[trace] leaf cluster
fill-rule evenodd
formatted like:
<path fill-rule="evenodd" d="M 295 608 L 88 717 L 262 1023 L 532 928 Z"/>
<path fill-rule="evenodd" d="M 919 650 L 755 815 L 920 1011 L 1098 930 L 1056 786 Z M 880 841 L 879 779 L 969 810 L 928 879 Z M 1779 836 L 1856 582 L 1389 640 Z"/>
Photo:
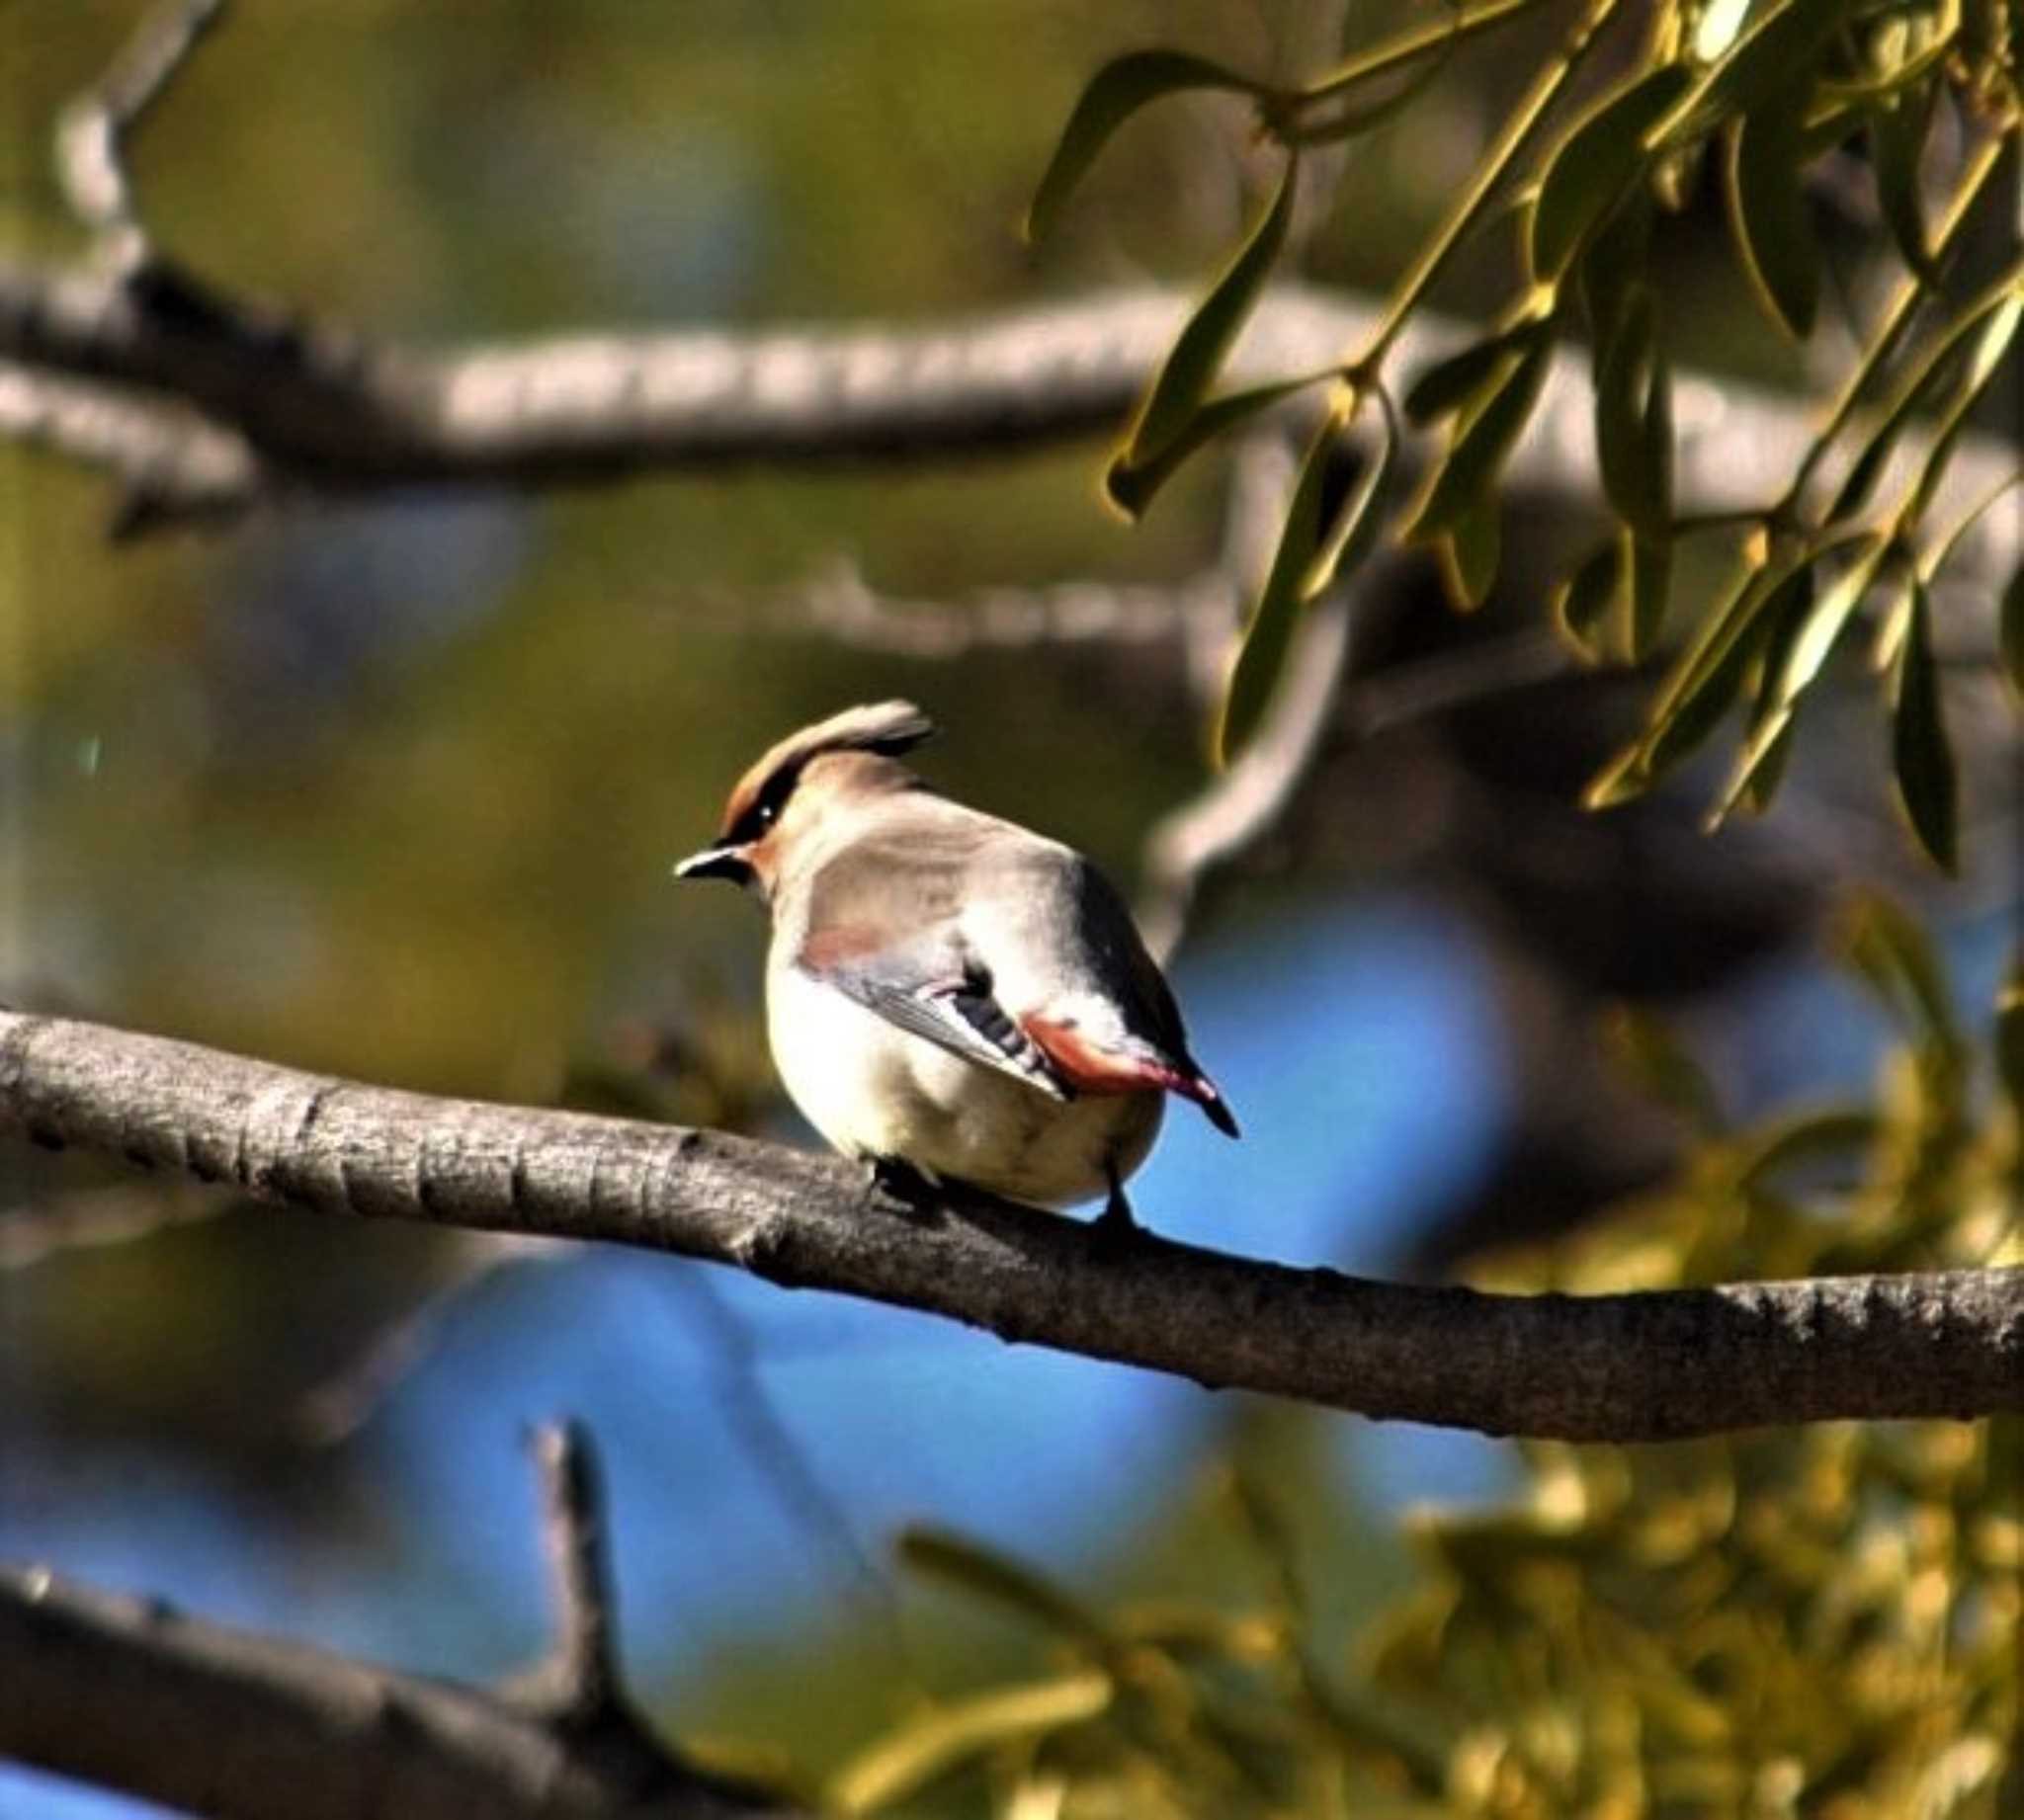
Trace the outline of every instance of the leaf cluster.
<path fill-rule="evenodd" d="M 2024 1466 L 2024 1427 L 2001 1420 L 1966 1424 L 1831 1425 L 1656 1448 L 1526 1446 L 1524 1492 L 1506 1508 L 1408 1519 L 1413 1577 L 1346 1656 L 1322 1643 L 1313 1581 L 1275 1482 L 1235 1463 L 1217 1466 L 1210 1496 L 1259 1564 L 1252 1600 L 1149 1599 L 1102 1610 L 995 1549 L 937 1531 L 905 1537 L 906 1566 L 1029 1626 L 1041 1666 L 1032 1677 L 934 1706 L 860 1753 L 829 1791 L 844 1812 L 978 1812 L 1006 1815 L 1298 1816 L 1431 1820 L 1623 1813 L 1688 1817 L 1808 1814 L 1873 1820 L 1913 1813 L 1994 1820 L 2024 1783 L 2010 1753 L 2019 1726 L 2024 1529 L 2010 1495 Z M 1659 1026 L 1625 1016 L 1610 1034 L 1626 1067 L 1700 1132 L 1692 1168 L 1668 1189 L 1585 1236 L 1488 1269 L 1500 1285 L 1595 1291 L 1712 1278 L 2024 1262 L 2024 971 L 2005 989 L 1987 1054 L 1957 1024 L 1942 974 L 1914 925 L 1887 903 L 1863 902 L 1840 930 L 1842 957 L 1900 1030 L 1875 1099 L 1732 1129 L 1707 1077 Z"/>
<path fill-rule="evenodd" d="M 1433 549 L 1455 606 L 1480 606 L 1500 569 L 1500 476 L 1553 375 L 1563 343 L 1582 350 L 1593 385 L 1597 470 L 1612 529 L 1551 592 L 1549 618 L 1582 661 L 1641 664 L 1671 651 L 1640 735 L 1590 786 L 1593 808 L 1644 793 L 1738 714 L 1743 732 L 1710 821 L 1771 802 L 1804 702 L 1855 625 L 1870 620 L 1900 806 L 1924 853 L 1949 871 L 1958 865 L 1958 786 L 1934 653 L 1933 583 L 1968 532 L 2017 475 L 1937 529 L 1930 522 L 1967 424 L 2009 365 L 2024 304 L 2024 260 L 1965 298 L 1950 281 L 1965 239 L 1994 213 L 2024 136 L 2016 14 L 1948 0 L 1665 0 L 1647 12 L 1611 0 L 1584 0 L 1441 223 L 1400 275 L 1369 342 L 1326 370 L 1234 391 L 1218 387 L 1229 354 L 1285 251 L 1305 148 L 1369 132 L 1438 79 L 1457 47 L 1527 16 L 1551 17 L 1552 0 L 1455 1 L 1445 22 L 1396 35 L 1299 86 L 1274 85 L 1171 48 L 1131 53 L 1104 66 L 1085 87 L 1035 197 L 1028 231 L 1047 233 L 1111 135 L 1139 110 L 1179 91 L 1213 89 L 1248 98 L 1258 135 L 1283 154 L 1275 191 L 1176 338 L 1104 476 L 1108 499 L 1135 518 L 1187 458 L 1213 440 L 1315 387 L 1330 392 L 1292 497 L 1279 549 L 1244 628 L 1214 731 L 1215 757 L 1225 764 L 1250 740 L 1295 646 L 1291 631 L 1303 608 L 1352 573 L 1385 532 Z M 1684 204 L 1702 167 L 1719 166 L 1734 254 L 1765 315 L 1783 336 L 1805 343 L 1820 325 L 1823 258 L 1808 188 L 1822 161 L 1843 153 L 1867 162 L 1901 279 L 1785 492 L 1746 511 L 1684 517 L 1673 500 L 1673 383 L 1663 290 L 1651 276 L 1654 220 Z M 1392 513 L 1401 438 L 1387 356 L 1460 246 L 1509 216 L 1518 222 L 1522 270 L 1513 296 L 1479 336 L 1409 378 L 1401 416 L 1436 439 L 1415 498 Z M 1673 607 L 1671 580 L 1681 539 L 1715 533 L 1739 541 L 1734 579 L 1713 599 Z M 2024 585 L 2013 579 L 2000 610 L 2002 659 L 2024 692 Z M 1586 65 L 1607 42 L 1627 69 L 1573 108 Z M 1366 479 L 1345 490 L 1328 479 L 1347 459 Z M 1938 164 L 1951 164 L 1943 202 L 1931 197 Z"/>

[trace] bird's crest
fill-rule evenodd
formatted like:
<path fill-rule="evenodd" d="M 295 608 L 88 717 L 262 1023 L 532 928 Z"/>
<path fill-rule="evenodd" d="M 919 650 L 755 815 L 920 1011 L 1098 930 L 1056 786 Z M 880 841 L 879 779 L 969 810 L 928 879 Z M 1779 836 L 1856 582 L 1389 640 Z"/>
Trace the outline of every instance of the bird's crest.
<path fill-rule="evenodd" d="M 893 758 L 932 738 L 938 730 L 932 719 L 913 703 L 897 699 L 848 708 L 782 738 L 745 773 L 729 796 L 722 823 L 725 838 L 737 832 L 762 802 L 771 802 L 777 808 L 791 791 L 799 775 L 812 760 L 826 753 L 860 750 Z"/>

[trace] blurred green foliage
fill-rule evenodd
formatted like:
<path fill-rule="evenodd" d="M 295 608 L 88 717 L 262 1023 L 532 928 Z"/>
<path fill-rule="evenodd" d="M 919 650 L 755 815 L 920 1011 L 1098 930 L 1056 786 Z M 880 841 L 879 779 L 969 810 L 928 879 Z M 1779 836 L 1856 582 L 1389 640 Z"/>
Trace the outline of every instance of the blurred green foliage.
<path fill-rule="evenodd" d="M 850 1760 L 828 1785 L 842 1811 L 1097 1820 L 1110 1816 L 1280 1816 L 1542 1820 L 1587 1817 L 1999 1820 L 2024 1794 L 2017 1745 L 2024 1633 L 2024 1423 L 2008 1418 L 1969 1423 L 1834 1424 L 1638 1448 L 1525 1444 L 1525 1492 L 1504 1509 L 1413 1515 L 1404 1530 L 1411 1564 L 1353 1646 L 1330 1647 L 1308 1591 L 1341 1554 L 1317 1485 L 1284 1485 L 1239 1448 L 1208 1494 L 1258 1567 L 1250 1598 L 1164 1597 L 1094 1607 L 991 1549 L 935 1532 L 903 1538 L 904 1563 L 1025 1622 L 1035 1644 L 1012 1678 L 935 1704 Z M 1842 926 L 1844 955 L 1899 1026 L 1872 1103 L 1830 1106 L 1744 1129 L 1723 1126 L 1712 1087 L 1649 1027 L 1618 1034 L 1640 1076 L 1705 1130 L 1683 1178 L 1575 1238 L 1476 1272 L 1484 1286 L 1592 1292 L 1737 1279 L 2024 1264 L 2024 1080 L 1997 1067 L 2024 1006 L 2007 999 L 1991 1043 L 1971 1042 L 1948 1013 L 1944 982 L 1914 924 L 1885 902 L 1864 901 Z"/>

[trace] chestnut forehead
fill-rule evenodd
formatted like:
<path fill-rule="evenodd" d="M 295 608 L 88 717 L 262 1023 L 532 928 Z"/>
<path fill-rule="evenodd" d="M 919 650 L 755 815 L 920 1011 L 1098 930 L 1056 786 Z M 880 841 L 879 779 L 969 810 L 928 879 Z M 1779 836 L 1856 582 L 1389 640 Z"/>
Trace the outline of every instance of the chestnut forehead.
<path fill-rule="evenodd" d="M 759 799 L 770 784 L 782 774 L 801 770 L 819 748 L 809 740 L 805 730 L 779 741 L 745 772 L 734 786 L 726 802 L 722 824 L 723 832 L 728 833 Z"/>

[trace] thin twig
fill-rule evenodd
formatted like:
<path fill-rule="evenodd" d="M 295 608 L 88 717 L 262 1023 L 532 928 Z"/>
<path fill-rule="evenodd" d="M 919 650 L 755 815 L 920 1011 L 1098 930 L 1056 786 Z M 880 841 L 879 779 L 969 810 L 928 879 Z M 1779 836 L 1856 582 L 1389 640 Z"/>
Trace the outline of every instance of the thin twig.
<path fill-rule="evenodd" d="M 57 177 L 78 218 L 102 236 L 112 266 L 123 273 L 136 270 L 150 255 L 127 165 L 126 139 L 222 12 L 222 0 L 171 0 L 143 20 L 102 82 L 70 105 L 58 123 L 55 156 Z"/>

